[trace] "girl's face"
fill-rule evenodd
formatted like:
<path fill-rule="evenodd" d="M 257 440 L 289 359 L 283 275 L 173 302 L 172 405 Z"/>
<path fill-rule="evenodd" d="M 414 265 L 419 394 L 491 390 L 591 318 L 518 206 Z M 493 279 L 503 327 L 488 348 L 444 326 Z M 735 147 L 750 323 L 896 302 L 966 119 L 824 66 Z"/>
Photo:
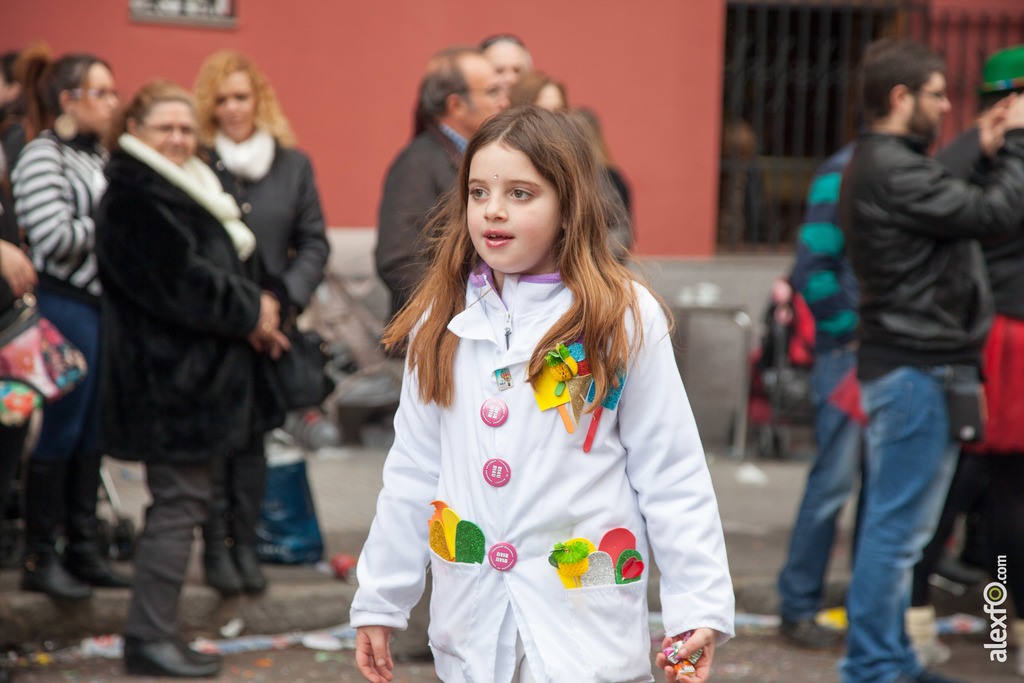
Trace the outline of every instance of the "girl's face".
<path fill-rule="evenodd" d="M 555 187 L 541 176 L 525 154 L 494 142 L 480 148 L 471 160 L 468 185 L 469 194 L 467 210 L 468 229 L 476 251 L 494 272 L 497 288 L 500 292 L 505 274 L 534 275 L 557 272 L 556 244 L 561 230 L 560 202 Z"/>
<path fill-rule="evenodd" d="M 197 137 L 198 127 L 192 107 L 181 101 L 167 101 L 155 104 L 140 124 L 129 118 L 127 124 L 127 131 L 174 163 L 180 166 L 195 154 L 198 143 Z"/>
<path fill-rule="evenodd" d="M 238 144 L 251 137 L 255 130 L 256 101 L 253 87 L 248 74 L 241 72 L 234 72 L 223 81 L 218 89 L 214 111 L 214 116 L 221 132 Z"/>

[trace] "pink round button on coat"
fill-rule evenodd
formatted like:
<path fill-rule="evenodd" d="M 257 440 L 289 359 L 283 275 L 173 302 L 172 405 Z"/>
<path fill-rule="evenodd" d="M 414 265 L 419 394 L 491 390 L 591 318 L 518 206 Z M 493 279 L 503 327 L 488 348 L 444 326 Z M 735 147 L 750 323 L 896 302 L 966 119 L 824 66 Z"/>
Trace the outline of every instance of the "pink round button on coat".
<path fill-rule="evenodd" d="M 490 563 L 493 568 L 499 571 L 506 571 L 512 568 L 515 564 L 517 559 L 517 555 L 513 545 L 506 543 L 497 543 L 491 547 L 488 553 L 488 558 Z"/>
<path fill-rule="evenodd" d="M 481 417 L 485 424 L 492 427 L 497 427 L 501 425 L 506 421 L 508 414 L 508 410 L 507 406 L 502 400 L 495 398 L 489 398 L 482 404 L 480 413 Z"/>
<path fill-rule="evenodd" d="M 483 474 L 486 481 L 491 485 L 495 487 L 501 487 L 508 483 L 511 473 L 508 463 L 500 459 L 491 459 L 486 462 L 483 469 Z"/>

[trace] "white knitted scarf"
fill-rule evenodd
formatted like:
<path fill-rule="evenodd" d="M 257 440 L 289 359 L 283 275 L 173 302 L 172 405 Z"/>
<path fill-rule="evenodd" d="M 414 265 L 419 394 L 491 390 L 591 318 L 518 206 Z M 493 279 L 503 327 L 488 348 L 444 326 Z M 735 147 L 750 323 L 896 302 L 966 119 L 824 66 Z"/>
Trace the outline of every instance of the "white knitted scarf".
<path fill-rule="evenodd" d="M 257 182 L 263 179 L 269 171 L 275 157 L 276 145 L 273 136 L 267 132 L 257 129 L 249 138 L 239 143 L 235 142 L 220 132 L 215 133 L 214 148 L 226 167 L 235 177 L 251 182 Z"/>
<path fill-rule="evenodd" d="M 241 261 L 247 260 L 255 250 L 256 242 L 254 234 L 240 219 L 240 210 L 233 196 L 224 191 L 220 182 L 209 166 L 194 156 L 180 166 L 171 161 L 133 135 L 124 132 L 117 141 L 122 150 L 147 165 L 176 187 L 182 190 L 220 221 L 228 234 Z"/>

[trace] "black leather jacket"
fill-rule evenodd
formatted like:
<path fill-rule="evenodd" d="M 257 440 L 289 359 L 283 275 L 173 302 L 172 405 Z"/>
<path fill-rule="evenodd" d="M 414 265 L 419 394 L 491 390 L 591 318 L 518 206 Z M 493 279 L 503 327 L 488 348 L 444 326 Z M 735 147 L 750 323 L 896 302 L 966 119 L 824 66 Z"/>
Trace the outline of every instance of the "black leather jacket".
<path fill-rule="evenodd" d="M 982 240 L 981 244 L 987 267 L 996 313 L 1024 321 L 1024 224 L 1009 234 Z M 976 184 L 983 185 L 988 172 L 992 169 L 992 162 L 984 155 L 978 127 L 971 127 L 936 155 L 937 159 L 945 164 L 956 176 L 967 179 Z"/>
<path fill-rule="evenodd" d="M 851 260 L 860 284 L 859 374 L 862 379 L 874 379 L 902 365 L 925 366 L 977 362 L 992 319 L 993 307 L 982 255 L 976 239 L 1010 232 L 1020 225 L 1024 212 L 1024 130 L 1011 130 L 983 187 L 955 177 L 943 164 L 927 156 L 924 139 L 871 132 L 862 135 L 843 179 L 838 212 Z"/>

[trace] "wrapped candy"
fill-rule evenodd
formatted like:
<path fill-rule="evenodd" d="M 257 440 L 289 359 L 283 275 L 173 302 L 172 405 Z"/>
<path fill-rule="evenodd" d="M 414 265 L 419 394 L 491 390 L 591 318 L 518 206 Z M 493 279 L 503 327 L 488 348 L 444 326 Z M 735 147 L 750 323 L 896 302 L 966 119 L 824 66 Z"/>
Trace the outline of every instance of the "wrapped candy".
<path fill-rule="evenodd" d="M 663 653 L 668 661 L 672 664 L 677 675 L 682 675 L 689 676 L 696 673 L 695 664 L 699 660 L 703 653 L 703 648 L 699 649 L 687 657 L 683 658 L 680 654 L 681 647 L 690 638 L 691 632 L 684 633 L 681 639 L 674 642 L 672 646 L 663 650 Z"/>

